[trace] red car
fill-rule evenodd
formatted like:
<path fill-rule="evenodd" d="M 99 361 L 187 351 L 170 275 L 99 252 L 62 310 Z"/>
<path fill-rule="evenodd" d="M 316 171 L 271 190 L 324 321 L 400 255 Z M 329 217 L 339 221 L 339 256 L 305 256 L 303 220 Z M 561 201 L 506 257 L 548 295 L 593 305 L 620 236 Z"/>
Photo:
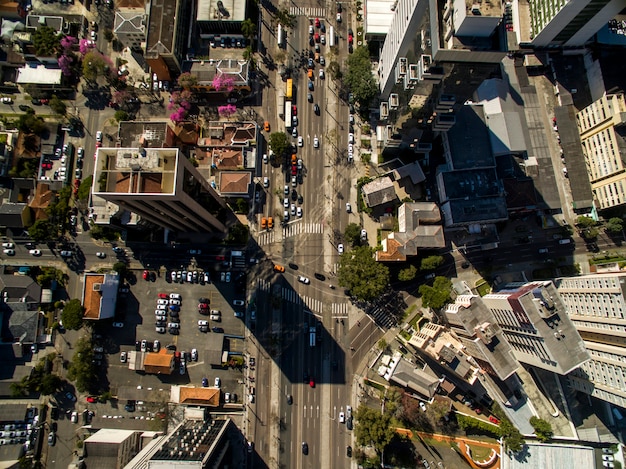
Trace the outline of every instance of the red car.
<path fill-rule="evenodd" d="M 144 270 L 142 276 L 144 280 L 148 280 L 149 278 L 149 272 L 146 270 Z"/>
<path fill-rule="evenodd" d="M 309 383 L 309 384 L 311 388 L 315 388 L 315 383 L 313 379 L 311 379 Z"/>
<path fill-rule="evenodd" d="M 292 112 L 293 116 L 297 116 L 297 107 L 296 105 L 292 105 Z"/>
<path fill-rule="evenodd" d="M 320 37 L 319 33 L 316 32 L 314 35 L 314 38 L 315 42 L 320 42 Z"/>
<path fill-rule="evenodd" d="M 296 165 L 292 165 L 291 170 L 291 172 L 292 176 L 298 175 L 297 174 L 297 167 Z"/>
<path fill-rule="evenodd" d="M 316 28 L 320 28 L 321 24 L 319 18 L 316 18 L 315 21 L 315 26 Z"/>
<path fill-rule="evenodd" d="M 210 306 L 206 303 L 201 303 L 199 304 L 198 305 L 198 309 L 202 310 L 203 309 L 208 309 L 209 307 Z"/>
<path fill-rule="evenodd" d="M 169 295 L 165 293 L 159 293 L 158 296 L 159 299 L 169 299 Z"/>
<path fill-rule="evenodd" d="M 41 166 L 42 166 L 43 169 L 48 170 L 52 169 L 52 163 L 48 161 L 44 161 Z"/>
<path fill-rule="evenodd" d="M 95 403 L 96 401 L 96 399 L 94 397 L 88 396 L 86 399 L 87 402 L 90 403 Z"/>
<path fill-rule="evenodd" d="M 348 40 L 349 44 L 352 44 L 353 42 L 353 37 L 350 33 L 348 36 Z"/>
<path fill-rule="evenodd" d="M 501 422 L 498 419 L 493 416 L 489 416 L 489 421 L 497 425 Z"/>
<path fill-rule="evenodd" d="M 225 256 L 219 255 L 217 257 L 216 255 L 216 260 L 222 261 L 225 260 Z"/>

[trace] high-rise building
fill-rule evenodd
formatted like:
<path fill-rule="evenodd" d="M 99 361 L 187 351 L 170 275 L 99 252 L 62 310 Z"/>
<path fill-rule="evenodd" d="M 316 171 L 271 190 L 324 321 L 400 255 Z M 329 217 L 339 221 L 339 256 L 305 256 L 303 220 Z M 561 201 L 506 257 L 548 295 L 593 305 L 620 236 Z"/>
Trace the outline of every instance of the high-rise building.
<path fill-rule="evenodd" d="M 618 206 L 626 203 L 626 161 L 623 155 L 626 144 L 626 101 L 623 93 L 606 95 L 591 104 L 576 114 L 576 120 L 579 132 L 588 175 L 597 208 L 601 210 Z"/>
<path fill-rule="evenodd" d="M 512 347 L 505 338 L 501 327 L 497 324 L 494 316 L 478 295 L 459 295 L 454 303 L 448 304 L 443 313 L 451 329 L 465 347 L 463 351 L 474 358 L 482 369 L 501 380 L 507 379 L 519 368 L 520 364 L 514 355 Z"/>
<path fill-rule="evenodd" d="M 226 208 L 226 204 L 199 172 L 177 148 L 141 148 L 99 148 L 96 157 L 92 191 L 94 195 L 118 205 L 123 208 L 140 216 L 143 220 L 173 231 L 199 232 L 226 231 L 224 223 L 217 218 L 216 214 L 222 209 Z"/>
<path fill-rule="evenodd" d="M 529 2 L 531 21 L 531 38 L 532 45 L 541 47 L 556 46 L 570 47 L 583 45 L 623 9 L 626 5 L 623 0 L 541 0 Z"/>
<path fill-rule="evenodd" d="M 529 283 L 517 283 L 506 285 L 504 289 L 485 295 L 482 299 L 485 305 L 495 317 L 497 324 L 501 327 L 504 336 L 512 348 L 515 356 L 520 362 L 563 375 L 568 374 L 590 359 L 589 355 L 578 332 L 567 315 L 565 306 L 552 281 L 537 281 Z"/>
<path fill-rule="evenodd" d="M 626 409 L 626 274 L 608 273 L 556 279 L 556 285 L 569 317 L 580 334 L 592 359 L 568 375 L 568 379 L 571 386 L 575 389 Z"/>

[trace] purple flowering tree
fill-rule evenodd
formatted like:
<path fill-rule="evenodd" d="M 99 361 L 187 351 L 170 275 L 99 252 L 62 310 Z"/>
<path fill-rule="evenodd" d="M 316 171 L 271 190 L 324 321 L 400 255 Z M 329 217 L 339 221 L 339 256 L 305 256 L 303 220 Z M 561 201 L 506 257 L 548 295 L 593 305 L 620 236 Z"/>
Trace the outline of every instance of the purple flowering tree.
<path fill-rule="evenodd" d="M 236 113 L 237 110 L 235 105 L 229 104 L 227 105 L 218 107 L 218 114 L 222 117 L 229 117 Z"/>

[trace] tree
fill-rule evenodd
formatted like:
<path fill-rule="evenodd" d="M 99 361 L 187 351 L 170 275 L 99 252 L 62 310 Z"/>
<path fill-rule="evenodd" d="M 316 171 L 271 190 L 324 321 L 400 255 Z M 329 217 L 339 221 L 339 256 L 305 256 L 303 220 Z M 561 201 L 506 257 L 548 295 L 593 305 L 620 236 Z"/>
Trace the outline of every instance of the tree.
<path fill-rule="evenodd" d="M 429 307 L 435 309 L 440 309 L 451 300 L 450 293 L 451 293 L 452 285 L 451 281 L 444 277 L 437 276 L 435 279 L 432 287 L 426 284 L 419 286 L 419 292 L 422 297 L 422 303 L 424 307 Z"/>
<path fill-rule="evenodd" d="M 118 122 L 123 121 L 127 121 L 129 118 L 129 113 L 123 110 L 117 110 L 114 114 L 114 119 Z"/>
<path fill-rule="evenodd" d="M 369 301 L 381 295 L 389 285 L 389 271 L 388 267 L 376 261 L 374 257 L 374 250 L 368 246 L 358 246 L 352 250 L 341 255 L 338 273 L 339 285 L 348 289 L 351 295 L 362 301 Z"/>
<path fill-rule="evenodd" d="M 32 113 L 26 113 L 19 116 L 17 123 L 17 127 L 21 132 L 27 133 L 41 135 L 45 129 L 45 124 L 42 118 Z"/>
<path fill-rule="evenodd" d="M 69 379 L 75 382 L 76 389 L 80 392 L 84 392 L 89 391 L 94 392 L 98 387 L 98 382 L 96 371 L 93 362 L 93 358 L 94 354 L 92 345 L 90 341 L 83 337 L 76 342 L 75 347 L 76 351 L 69 365 L 67 375 Z"/>
<path fill-rule="evenodd" d="M 288 149 L 291 145 L 289 138 L 286 133 L 282 132 L 275 132 L 270 134 L 269 140 L 270 146 L 274 153 L 277 158 L 282 158 Z"/>
<path fill-rule="evenodd" d="M 553 435 L 553 430 L 549 422 L 534 416 L 529 419 L 529 423 L 533 426 L 535 434 L 538 440 L 545 443 L 551 439 Z"/>
<path fill-rule="evenodd" d="M 107 27 L 104 31 L 104 37 L 107 42 L 111 42 L 113 39 L 114 35 L 112 30 L 108 28 Z"/>
<path fill-rule="evenodd" d="M 28 230 L 30 237 L 37 242 L 45 242 L 50 240 L 54 240 L 58 236 L 58 232 L 52 224 L 47 220 L 43 220 L 41 219 L 36 221 Z"/>
<path fill-rule="evenodd" d="M 242 55 L 243 59 L 247 61 L 249 61 L 253 56 L 253 50 L 251 46 L 248 46 L 243 50 Z"/>
<path fill-rule="evenodd" d="M 339 63 L 335 61 L 331 61 L 328 65 L 327 68 L 327 72 L 330 76 L 332 79 L 337 80 L 341 79 L 342 75 L 342 74 Z"/>
<path fill-rule="evenodd" d="M 605 230 L 612 234 L 618 234 L 622 233 L 623 229 L 623 224 L 624 222 L 622 218 L 616 217 L 612 217 L 614 218 L 610 218 L 608 222 Z"/>
<path fill-rule="evenodd" d="M 229 228 L 229 232 L 225 240 L 226 243 L 231 244 L 247 244 L 249 236 L 249 231 L 248 227 L 240 223 L 237 223 Z"/>
<path fill-rule="evenodd" d="M 387 413 L 382 414 L 378 411 L 361 405 L 355 413 L 356 424 L 354 430 L 358 445 L 364 446 L 373 446 L 379 456 L 391 441 L 395 435 L 395 430 L 391 423 L 391 416 Z"/>
<path fill-rule="evenodd" d="M 89 197 L 93 180 L 93 176 L 91 175 L 82 180 L 77 192 L 77 198 L 82 201 L 86 201 Z"/>
<path fill-rule="evenodd" d="M 113 264 L 112 269 L 114 271 L 118 273 L 121 279 L 125 278 L 128 272 L 128 267 L 126 263 L 122 262 L 117 262 Z"/>
<path fill-rule="evenodd" d="M 197 85 L 197 79 L 195 76 L 188 72 L 183 72 L 178 78 L 177 82 L 179 86 L 185 90 L 188 90 L 192 88 Z"/>
<path fill-rule="evenodd" d="M 110 59 L 94 49 L 90 49 L 83 58 L 83 65 L 82 69 L 84 78 L 90 81 L 96 81 L 99 76 L 107 76 L 113 68 L 113 64 Z"/>
<path fill-rule="evenodd" d="M 347 72 L 344 78 L 344 81 L 353 94 L 361 109 L 365 109 L 369 107 L 369 103 L 378 95 L 378 87 L 371 68 L 372 66 L 369 54 L 369 49 L 365 46 L 358 46 L 348 58 L 347 63 Z"/>
<path fill-rule="evenodd" d="M 49 57 L 56 56 L 61 46 L 60 44 L 61 36 L 57 34 L 56 30 L 49 26 L 41 26 L 35 30 L 32 36 L 32 39 L 36 54 L 40 56 L 44 56 Z"/>
<path fill-rule="evenodd" d="M 590 217 L 582 215 L 584 216 L 578 216 L 576 223 L 579 227 L 584 228 L 595 226 L 596 222 Z"/>
<path fill-rule="evenodd" d="M 444 260 L 442 256 L 435 255 L 422 259 L 421 264 L 421 270 L 434 270 L 443 264 Z"/>
<path fill-rule="evenodd" d="M 353 223 L 349 223 L 346 227 L 344 233 L 344 237 L 348 243 L 349 243 L 353 246 L 359 245 L 360 241 L 360 236 L 361 228 L 359 224 Z"/>
<path fill-rule="evenodd" d="M 401 270 L 398 274 L 398 280 L 404 282 L 413 280 L 416 276 L 417 272 L 417 268 L 413 265 L 410 265 L 410 266 L 406 268 Z"/>
<path fill-rule="evenodd" d="M 65 275 L 62 271 L 57 269 L 53 267 L 49 267 L 41 266 L 39 272 L 35 277 L 38 284 L 44 288 L 50 288 L 53 282 L 57 282 L 62 287 L 65 283 Z"/>
<path fill-rule="evenodd" d="M 279 23 L 286 27 L 293 27 L 295 23 L 295 17 L 290 15 L 289 14 L 288 10 L 284 9 L 276 11 L 276 16 Z"/>
<path fill-rule="evenodd" d="M 247 39 L 248 39 L 252 40 L 256 35 L 256 26 L 254 22 L 249 18 L 246 18 L 241 24 L 241 31 L 243 36 Z"/>
<path fill-rule="evenodd" d="M 52 111 L 57 114 L 61 115 L 65 115 L 67 111 L 67 108 L 64 102 L 61 100 L 55 95 L 53 95 L 49 102 L 49 105 Z"/>
<path fill-rule="evenodd" d="M 73 330 L 77 330 L 81 328 L 83 323 L 84 308 L 81 303 L 79 299 L 72 299 L 66 303 L 62 312 L 61 317 L 63 322 L 63 326 L 67 329 Z"/>

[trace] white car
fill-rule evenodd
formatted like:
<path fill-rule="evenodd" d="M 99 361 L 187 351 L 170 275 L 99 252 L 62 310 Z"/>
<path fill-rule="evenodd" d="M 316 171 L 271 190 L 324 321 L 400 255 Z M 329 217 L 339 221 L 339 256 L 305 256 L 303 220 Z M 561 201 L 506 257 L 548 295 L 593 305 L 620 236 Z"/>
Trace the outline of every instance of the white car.
<path fill-rule="evenodd" d="M 126 351 L 122 351 L 120 355 L 120 362 L 122 363 L 126 363 L 127 359 L 127 353 Z"/>
<path fill-rule="evenodd" d="M 363 230 L 362 228 L 360 236 L 361 240 L 363 240 L 363 241 L 367 239 L 367 232 L 364 228 Z"/>
<path fill-rule="evenodd" d="M 71 414 L 71 418 L 70 419 L 72 423 L 77 423 L 78 421 L 78 413 L 75 411 L 74 410 Z"/>
<path fill-rule="evenodd" d="M 2 243 L 2 247 L 5 248 L 10 249 L 14 249 L 15 247 L 14 243 L 10 242 L 5 242 L 7 243 Z"/>
<path fill-rule="evenodd" d="M 350 144 L 354 144 L 354 135 L 353 133 L 349 133 L 348 136 L 348 143 Z"/>
<path fill-rule="evenodd" d="M 168 305 L 168 300 L 164 299 L 158 299 L 157 302 L 158 305 Z M 159 309 L 161 309 L 160 307 Z"/>
<path fill-rule="evenodd" d="M 352 143 L 349 143 L 348 146 L 348 154 L 353 153 L 353 148 L 354 148 Z"/>
<path fill-rule="evenodd" d="M 42 251 L 38 249 L 31 249 L 33 250 L 29 250 L 29 254 L 30 254 L 37 257 L 42 255 Z"/>
<path fill-rule="evenodd" d="M 170 305 L 175 305 L 179 306 L 181 305 L 181 301 L 177 299 L 170 299 L 169 301 Z"/>
<path fill-rule="evenodd" d="M 345 416 L 344 412 L 340 412 L 339 415 L 339 423 L 345 423 Z"/>
<path fill-rule="evenodd" d="M 316 137 L 314 137 L 313 144 L 314 148 L 319 148 L 319 139 Z"/>
<path fill-rule="evenodd" d="M 351 204 L 348 202 L 346 202 L 346 211 L 347 213 L 351 213 L 352 211 Z"/>
<path fill-rule="evenodd" d="M 92 30 L 90 34 L 91 40 L 96 41 L 97 39 L 97 35 L 96 31 L 94 31 Z"/>
<path fill-rule="evenodd" d="M 2 103 L 7 104 L 11 104 L 13 102 L 12 98 L 8 97 L 2 97 L 0 100 Z"/>
<path fill-rule="evenodd" d="M 283 203 L 284 208 L 289 208 L 290 203 L 289 202 L 289 198 L 285 197 Z"/>
<path fill-rule="evenodd" d="M 217 322 L 221 322 L 221 316 L 214 315 L 210 315 L 209 318 L 214 321 Z"/>
<path fill-rule="evenodd" d="M 96 134 L 96 141 L 100 143 L 102 143 L 103 137 L 103 135 L 101 131 L 97 131 Z"/>
<path fill-rule="evenodd" d="M 216 377 L 214 383 L 214 387 L 219 388 L 221 387 L 221 381 L 219 377 Z"/>
<path fill-rule="evenodd" d="M 124 327 L 124 323 L 120 322 L 116 322 L 112 323 L 112 325 L 114 328 L 122 328 Z"/>
<path fill-rule="evenodd" d="M 343 254 L 344 250 L 344 248 L 343 244 L 338 244 L 338 250 L 339 254 Z"/>
<path fill-rule="evenodd" d="M 302 276 L 298 276 L 298 281 L 304 284 L 310 284 L 310 279 L 306 277 Z"/>
<path fill-rule="evenodd" d="M 303 147 L 304 143 L 303 138 L 304 137 L 300 136 L 298 138 L 298 145 L 299 147 Z"/>
<path fill-rule="evenodd" d="M 268 158 L 267 154 L 263 154 L 263 163 L 267 164 L 268 162 Z"/>
<path fill-rule="evenodd" d="M 14 256 L 15 254 L 15 250 L 13 249 L 5 249 L 4 248 L 3 253 L 9 256 Z"/>
<path fill-rule="evenodd" d="M 192 271 L 188 271 L 186 275 L 186 280 L 188 283 L 192 283 L 193 281 L 193 273 Z"/>
<path fill-rule="evenodd" d="M 303 216 L 302 208 L 301 207 L 297 207 L 297 217 L 300 218 Z"/>
<path fill-rule="evenodd" d="M 169 296 L 170 300 L 182 300 L 182 296 L 180 294 L 176 293 L 171 293 Z"/>
<path fill-rule="evenodd" d="M 193 348 L 191 351 L 191 360 L 194 361 L 198 361 L 198 353 L 197 349 Z"/>
<path fill-rule="evenodd" d="M 102 252 L 97 252 L 96 255 L 96 257 L 103 259 L 106 258 L 106 253 Z"/>
<path fill-rule="evenodd" d="M 270 184 L 269 182 L 269 178 L 268 177 L 264 177 L 263 182 L 263 186 L 266 188 L 268 188 Z"/>
<path fill-rule="evenodd" d="M 236 306 L 244 306 L 245 304 L 244 300 L 233 300 L 233 305 Z"/>
<path fill-rule="evenodd" d="M 324 69 L 320 69 L 319 72 L 319 78 L 321 79 L 325 79 L 325 76 Z"/>

